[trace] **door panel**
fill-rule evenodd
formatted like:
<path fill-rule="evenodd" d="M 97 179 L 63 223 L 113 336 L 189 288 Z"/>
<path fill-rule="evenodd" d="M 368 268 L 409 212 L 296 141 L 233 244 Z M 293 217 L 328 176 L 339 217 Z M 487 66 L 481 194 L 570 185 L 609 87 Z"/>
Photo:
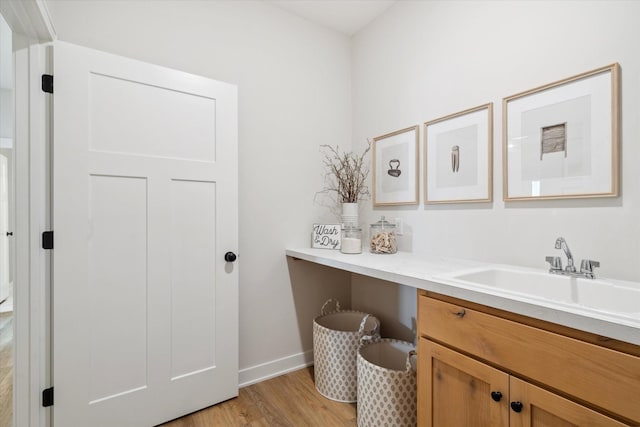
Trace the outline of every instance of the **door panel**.
<path fill-rule="evenodd" d="M 53 410 L 54 426 L 148 426 L 172 419 L 237 395 L 237 297 L 237 268 L 224 264 L 223 253 L 237 250 L 237 120 L 236 87 L 224 83 L 56 41 L 54 48 L 54 76 L 53 219 L 56 240 L 53 256 L 53 367 L 56 402 Z"/>
<path fill-rule="evenodd" d="M 90 401 L 94 402 L 113 396 L 147 387 L 147 298 L 147 272 L 145 267 L 147 263 L 147 183 L 145 179 L 135 178 L 91 175 L 89 179 L 88 191 L 89 197 L 88 276 L 88 295 L 91 309 L 87 320 L 91 345 L 89 350 L 90 364 Z"/>
<path fill-rule="evenodd" d="M 215 288 L 209 286 L 210 278 L 215 276 L 216 265 L 210 261 L 215 258 L 215 242 L 209 237 L 215 234 L 215 183 L 207 182 L 172 180 L 172 240 L 170 245 L 172 249 L 171 302 L 171 325 L 172 377 L 177 378 L 215 367 L 215 341 L 205 338 L 215 335 L 216 315 L 209 307 L 215 307 L 216 301 Z M 196 252 L 186 250 L 191 247 L 199 248 Z"/>
<path fill-rule="evenodd" d="M 511 412 L 511 427 L 559 427 L 586 426 L 601 427 L 624 427 L 629 425 L 617 421 L 583 406 L 543 389 L 514 377 L 510 377 L 511 401 L 518 401 L 523 404 L 521 413 Z"/>
<path fill-rule="evenodd" d="M 538 427 L 580 427 L 575 424 L 569 422 L 559 417 L 540 408 L 533 406 L 531 413 L 531 425 Z"/>
<path fill-rule="evenodd" d="M 509 376 L 505 373 L 426 339 L 420 337 L 418 351 L 421 356 L 421 361 L 418 367 L 418 381 L 427 387 L 419 387 L 418 400 L 418 418 L 422 427 L 507 427 L 509 420 L 508 402 L 509 390 Z M 500 401 L 494 401 L 491 397 L 491 392 L 501 392 L 503 397 Z"/>
<path fill-rule="evenodd" d="M 91 73 L 89 80 L 90 94 L 89 105 L 91 121 L 89 128 L 89 145 L 91 150 L 142 155 L 158 156 L 210 162 L 215 161 L 215 127 L 216 99 L 203 94 L 187 93 L 177 89 L 156 86 L 143 82 L 130 80 L 120 77 Z M 131 120 L 144 110 L 145 118 L 142 122 Z"/>

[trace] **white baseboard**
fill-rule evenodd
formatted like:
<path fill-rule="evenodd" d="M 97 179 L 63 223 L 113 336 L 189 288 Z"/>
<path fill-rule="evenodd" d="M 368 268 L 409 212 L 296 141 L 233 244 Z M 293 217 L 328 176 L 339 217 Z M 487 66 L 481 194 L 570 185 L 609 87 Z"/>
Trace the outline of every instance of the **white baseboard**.
<path fill-rule="evenodd" d="M 305 352 L 296 354 L 240 370 L 239 373 L 239 387 L 241 388 L 300 369 L 313 365 L 313 351 L 309 350 Z"/>

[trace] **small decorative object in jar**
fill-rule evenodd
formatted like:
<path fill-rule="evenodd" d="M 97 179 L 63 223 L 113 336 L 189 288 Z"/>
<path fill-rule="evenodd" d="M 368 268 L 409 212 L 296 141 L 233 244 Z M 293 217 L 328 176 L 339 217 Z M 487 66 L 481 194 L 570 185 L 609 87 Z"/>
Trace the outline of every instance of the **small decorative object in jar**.
<path fill-rule="evenodd" d="M 362 253 L 362 229 L 358 227 L 354 226 L 345 226 L 342 231 L 341 252 L 347 254 L 358 254 Z"/>
<path fill-rule="evenodd" d="M 393 254 L 397 252 L 397 246 L 395 233 L 396 225 L 385 220 L 385 216 L 382 216 L 380 221 L 370 225 L 370 234 L 371 238 L 370 245 L 370 250 L 372 253 L 385 254 Z"/>

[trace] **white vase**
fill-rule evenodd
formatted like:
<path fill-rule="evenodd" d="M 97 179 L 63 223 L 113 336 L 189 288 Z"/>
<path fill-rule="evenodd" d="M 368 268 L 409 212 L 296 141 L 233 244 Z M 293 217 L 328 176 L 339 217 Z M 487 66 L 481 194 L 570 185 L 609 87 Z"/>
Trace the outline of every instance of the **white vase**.
<path fill-rule="evenodd" d="M 342 221 L 345 226 L 358 226 L 358 203 L 342 203 Z"/>

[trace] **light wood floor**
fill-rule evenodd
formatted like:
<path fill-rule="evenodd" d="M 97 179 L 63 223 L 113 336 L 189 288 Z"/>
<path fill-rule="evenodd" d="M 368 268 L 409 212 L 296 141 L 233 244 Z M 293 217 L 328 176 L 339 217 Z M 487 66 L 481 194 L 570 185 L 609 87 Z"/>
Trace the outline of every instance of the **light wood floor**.
<path fill-rule="evenodd" d="M 324 427 L 356 427 L 356 404 L 335 402 L 320 395 L 315 389 L 313 378 L 313 368 L 310 367 L 240 389 L 238 397 L 162 425 L 162 427 Z M 0 427 L 11 427 L 12 419 L 12 391 L 13 347 L 12 316 L 4 314 L 0 316 Z"/>
<path fill-rule="evenodd" d="M 238 426 L 259 427 L 352 427 L 356 426 L 356 404 L 335 402 L 320 395 L 315 389 L 313 381 L 313 368 L 307 368 L 240 389 L 238 397 L 165 424 L 161 427 L 233 427 Z"/>
<path fill-rule="evenodd" d="M 0 427 L 11 427 L 12 421 L 12 403 L 13 391 L 12 382 L 13 378 L 12 374 L 13 366 L 13 318 L 12 313 L 2 313 L 0 316 Z"/>

